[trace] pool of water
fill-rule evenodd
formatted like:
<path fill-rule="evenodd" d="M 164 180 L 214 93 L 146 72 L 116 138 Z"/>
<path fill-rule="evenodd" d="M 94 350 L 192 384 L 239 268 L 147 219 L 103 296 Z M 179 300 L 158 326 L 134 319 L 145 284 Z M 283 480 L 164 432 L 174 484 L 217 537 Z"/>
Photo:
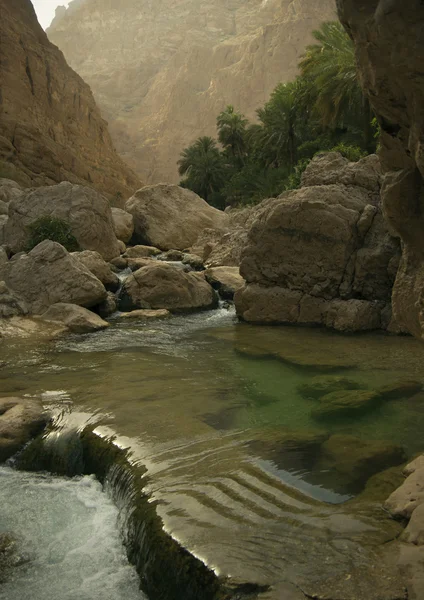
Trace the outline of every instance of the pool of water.
<path fill-rule="evenodd" d="M 10 575 L 0 587 L 0 598 L 6 600 L 99 600 L 145 600 L 145 596 L 139 591 L 139 580 L 134 568 L 128 563 L 121 540 L 118 524 L 118 510 L 94 477 L 62 478 L 44 474 L 18 472 L 7 467 L 0 467 L 0 533 L 12 533 L 20 563 L 11 570 Z"/>
<path fill-rule="evenodd" d="M 351 501 L 364 490 L 370 475 L 403 461 L 391 456 L 369 472 L 368 444 L 403 447 L 406 458 L 424 450 L 424 393 L 381 403 L 373 409 L 355 417 L 318 420 L 312 415 L 318 401 L 303 397 L 299 387 L 319 375 L 348 378 L 362 388 L 374 390 L 394 382 L 412 380 L 424 383 L 424 346 L 412 338 L 370 334 L 345 336 L 322 330 L 291 327 L 258 327 L 237 323 L 233 310 L 222 309 L 154 322 L 138 322 L 114 319 L 109 329 L 94 334 L 69 336 L 46 345 L 18 340 L 0 349 L 1 374 L 0 394 L 41 396 L 47 405 L 66 414 L 71 407 L 79 428 L 91 414 L 98 414 L 97 435 L 118 437 L 116 443 L 130 448 L 134 458 L 147 468 L 146 492 L 157 505 L 157 511 L 169 533 L 217 572 L 247 580 L 268 581 L 278 573 L 297 582 L 336 574 L 354 563 L 360 571 L 373 562 L 363 552 L 363 542 L 381 544 L 394 532 L 379 514 L 352 507 Z M 348 441 L 344 457 L 327 448 L 328 440 Z M 348 550 L 341 552 L 337 539 L 350 540 Z"/>

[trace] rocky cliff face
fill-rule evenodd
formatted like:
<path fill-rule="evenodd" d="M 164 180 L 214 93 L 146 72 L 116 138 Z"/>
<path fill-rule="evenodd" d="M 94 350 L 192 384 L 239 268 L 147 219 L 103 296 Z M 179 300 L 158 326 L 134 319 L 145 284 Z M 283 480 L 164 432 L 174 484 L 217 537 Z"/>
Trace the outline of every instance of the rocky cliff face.
<path fill-rule="evenodd" d="M 322 21 L 336 18 L 334 0 L 214 0 L 207 2 L 191 0 L 75 0 L 67 10 L 60 9 L 48 33 L 51 40 L 61 48 L 70 64 L 90 85 L 111 127 L 112 136 L 119 151 L 149 182 L 178 181 L 176 162 L 182 149 L 200 135 L 214 135 L 216 116 L 230 102 L 252 118 L 259 106 L 265 102 L 276 85 L 295 76 L 299 57 L 311 39 L 311 33 Z"/>
<path fill-rule="evenodd" d="M 61 52 L 50 42 L 38 22 L 30 0 L 0 0 L 0 175 L 16 179 L 26 186 L 50 184 L 66 180 L 91 186 L 113 198 L 125 200 L 140 184 L 138 178 L 116 153 L 107 129 L 107 124 L 102 118 L 89 87 L 67 64 Z"/>
<path fill-rule="evenodd" d="M 338 0 L 338 11 L 342 21 L 355 42 L 357 58 L 363 86 L 369 97 L 382 128 L 381 157 L 385 174 L 382 192 L 383 207 L 386 218 L 394 232 L 403 240 L 403 255 L 393 293 L 393 308 L 397 321 L 418 338 L 424 338 L 424 166 L 424 74 L 422 65 L 424 60 L 424 5 L 422 0 L 410 0 L 406 3 L 395 0 Z"/>

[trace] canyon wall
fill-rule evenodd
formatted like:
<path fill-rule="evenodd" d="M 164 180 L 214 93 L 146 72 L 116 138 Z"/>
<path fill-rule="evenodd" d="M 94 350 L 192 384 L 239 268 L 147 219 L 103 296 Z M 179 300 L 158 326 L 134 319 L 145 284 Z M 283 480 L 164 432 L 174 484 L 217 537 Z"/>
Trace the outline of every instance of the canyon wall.
<path fill-rule="evenodd" d="M 216 134 L 216 116 L 228 104 L 233 104 L 251 118 L 255 116 L 255 110 L 268 99 L 271 92 L 278 83 L 292 79 L 297 74 L 297 63 L 306 45 L 312 41 L 311 33 L 322 21 L 336 19 L 335 0 L 211 0 L 207 2 L 191 0 L 74 0 L 68 9 L 61 7 L 47 32 L 50 39 L 61 48 L 70 64 L 90 85 L 105 117 L 109 122 L 112 136 L 119 152 L 149 182 L 178 182 L 176 162 L 182 149 L 199 136 Z"/>
<path fill-rule="evenodd" d="M 395 318 L 400 325 L 417 337 L 424 338 L 424 101 L 424 4 L 422 0 L 338 0 L 339 16 L 354 41 L 362 84 L 377 115 L 382 130 L 380 155 L 385 174 L 382 191 L 383 211 L 390 227 L 402 240 L 403 254 L 394 288 L 392 301 Z"/>
<path fill-rule="evenodd" d="M 65 180 L 94 187 L 119 204 L 141 185 L 140 180 L 116 153 L 105 122 L 102 117 L 88 85 L 68 65 L 61 51 L 50 42 L 39 24 L 30 0 L 0 0 L 0 176 L 15 179 L 27 187 L 51 184 Z"/>

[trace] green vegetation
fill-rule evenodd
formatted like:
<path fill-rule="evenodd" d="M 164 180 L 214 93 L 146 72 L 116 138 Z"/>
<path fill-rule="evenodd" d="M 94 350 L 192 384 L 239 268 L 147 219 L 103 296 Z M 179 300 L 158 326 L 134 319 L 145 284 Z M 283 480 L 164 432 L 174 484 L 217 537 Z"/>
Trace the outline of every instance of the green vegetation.
<path fill-rule="evenodd" d="M 277 196 L 284 191 L 299 187 L 302 174 L 310 160 L 318 153 L 337 151 L 351 161 L 356 161 L 376 150 L 379 130 L 368 101 L 364 96 L 358 82 L 353 43 L 339 22 L 329 22 L 313 33 L 316 43 L 307 47 L 299 64 L 300 74 L 294 81 L 278 85 L 265 105 L 257 110 L 258 123 L 251 123 L 231 105 L 217 116 L 217 141 L 210 137 L 201 137 L 182 152 L 178 165 L 182 186 L 193 190 L 214 206 L 221 208 L 230 205 L 256 203 L 265 198 Z"/>
<path fill-rule="evenodd" d="M 45 240 L 49 240 L 57 242 L 66 248 L 70 252 L 76 251 L 80 250 L 79 245 L 76 239 L 72 234 L 70 225 L 66 222 L 60 219 L 48 216 L 43 216 L 38 219 L 28 226 L 30 237 L 28 244 L 27 251 L 31 250 L 40 243 Z"/>

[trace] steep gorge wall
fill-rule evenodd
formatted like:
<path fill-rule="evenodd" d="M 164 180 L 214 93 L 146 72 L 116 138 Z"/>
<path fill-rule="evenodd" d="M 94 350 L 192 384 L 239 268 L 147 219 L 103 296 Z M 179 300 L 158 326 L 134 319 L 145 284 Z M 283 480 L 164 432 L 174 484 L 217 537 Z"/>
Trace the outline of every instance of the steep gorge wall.
<path fill-rule="evenodd" d="M 279 82 L 292 79 L 296 75 L 298 59 L 311 39 L 311 33 L 323 21 L 336 18 L 335 0 L 211 0 L 207 2 L 196 0 L 74 0 L 68 9 L 61 8 L 48 32 L 50 39 L 61 48 L 72 67 L 90 84 L 106 118 L 109 122 L 113 139 L 119 151 L 149 182 L 178 181 L 176 162 L 182 149 L 200 135 L 216 135 L 216 115 L 230 102 L 250 117 L 254 117 L 256 109 L 268 99 L 271 92 Z"/>
<path fill-rule="evenodd" d="M 385 173 L 382 191 L 383 208 L 386 219 L 393 230 L 402 240 L 403 254 L 393 293 L 393 309 L 397 322 L 417 337 L 424 339 L 424 103 L 424 2 L 419 0 L 337 0 L 340 18 L 355 42 L 356 52 L 362 83 L 376 113 L 382 130 L 380 155 Z"/>
<path fill-rule="evenodd" d="M 29 186 L 47 185 L 65 180 L 90 186 L 106 194 L 112 199 L 123 200 L 141 185 L 138 178 L 116 153 L 105 122 L 102 117 L 88 85 L 69 67 L 60 51 L 50 42 L 39 24 L 30 0 L 0 0 L 0 176 L 14 178 L 24 185 Z"/>

